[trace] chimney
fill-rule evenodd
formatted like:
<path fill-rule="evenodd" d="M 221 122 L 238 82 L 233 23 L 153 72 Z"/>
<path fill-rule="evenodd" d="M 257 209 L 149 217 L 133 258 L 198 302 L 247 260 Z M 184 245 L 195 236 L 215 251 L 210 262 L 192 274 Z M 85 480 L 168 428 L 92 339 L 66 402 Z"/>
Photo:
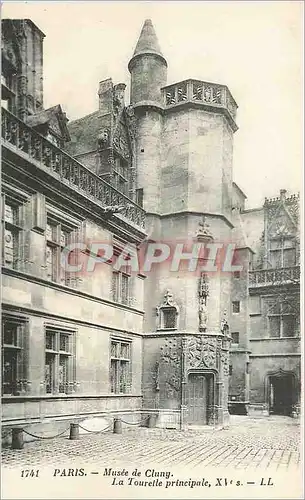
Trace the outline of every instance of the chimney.
<path fill-rule="evenodd" d="M 111 78 L 109 78 L 100 82 L 99 83 L 99 88 L 98 92 L 99 100 L 99 110 L 103 115 L 112 112 L 113 102 L 113 83 Z"/>

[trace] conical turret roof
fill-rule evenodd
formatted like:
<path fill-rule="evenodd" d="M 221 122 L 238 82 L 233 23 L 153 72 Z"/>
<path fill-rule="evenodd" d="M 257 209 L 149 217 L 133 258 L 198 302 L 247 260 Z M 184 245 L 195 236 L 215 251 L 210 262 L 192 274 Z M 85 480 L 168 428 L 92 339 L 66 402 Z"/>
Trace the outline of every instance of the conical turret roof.
<path fill-rule="evenodd" d="M 159 55 L 163 57 L 157 37 L 151 19 L 146 19 L 142 28 L 142 30 L 135 49 L 133 56 L 145 53 L 154 53 Z"/>
<path fill-rule="evenodd" d="M 150 19 L 146 19 L 143 26 L 135 49 L 132 57 L 130 61 L 128 66 L 130 71 L 133 61 L 142 55 L 149 54 L 155 55 L 162 59 L 163 63 L 167 66 L 167 63 L 161 51 L 159 43 L 151 20 Z"/>

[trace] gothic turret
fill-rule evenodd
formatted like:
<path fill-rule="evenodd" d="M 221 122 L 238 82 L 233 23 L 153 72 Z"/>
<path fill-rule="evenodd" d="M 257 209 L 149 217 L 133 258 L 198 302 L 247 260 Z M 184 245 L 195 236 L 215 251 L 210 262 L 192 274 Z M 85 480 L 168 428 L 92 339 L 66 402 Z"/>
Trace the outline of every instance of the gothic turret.
<path fill-rule="evenodd" d="M 128 65 L 128 68 L 131 74 L 131 104 L 136 105 L 158 105 L 162 104 L 161 92 L 161 88 L 166 85 L 167 75 L 167 63 L 161 51 L 159 44 L 152 22 L 149 18 L 144 24 L 133 55 Z"/>

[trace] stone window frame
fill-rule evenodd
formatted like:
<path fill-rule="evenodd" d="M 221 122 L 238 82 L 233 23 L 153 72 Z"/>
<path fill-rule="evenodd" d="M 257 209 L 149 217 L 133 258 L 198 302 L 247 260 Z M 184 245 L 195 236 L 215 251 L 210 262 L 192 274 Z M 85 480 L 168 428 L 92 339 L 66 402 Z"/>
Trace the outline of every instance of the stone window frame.
<path fill-rule="evenodd" d="M 131 394 L 132 390 L 132 339 L 113 335 L 110 337 L 109 350 L 109 392 L 112 394 Z M 121 375 L 125 369 L 125 384 L 122 385 L 121 380 Z M 122 356 L 122 346 L 127 347 L 127 356 Z M 115 372 L 113 377 L 113 366 Z M 124 365 L 124 370 L 121 369 Z"/>
<path fill-rule="evenodd" d="M 241 311 L 241 302 L 237 300 L 236 301 L 232 301 L 232 314 L 239 314 Z"/>
<path fill-rule="evenodd" d="M 19 396 L 28 392 L 29 388 L 28 375 L 28 355 L 29 333 L 29 321 L 27 317 L 12 313 L 3 312 L 2 319 L 2 396 L 8 397 L 11 396 Z M 14 367 L 15 375 L 15 381 L 12 381 L 12 386 L 10 391 L 8 392 L 4 390 L 5 379 L 3 372 L 5 365 L 5 359 L 8 354 L 12 354 L 12 360 L 15 353 Z M 10 343 L 5 343 L 5 328 L 7 324 L 15 325 L 17 327 L 16 332 L 16 338 Z"/>
<path fill-rule="evenodd" d="M 135 292 L 136 294 L 135 285 L 135 276 L 132 270 L 130 265 L 128 265 L 128 260 L 126 260 L 126 265 L 122 265 L 119 269 L 113 267 L 121 254 L 128 244 L 128 242 L 124 242 L 120 240 L 115 239 L 112 241 L 113 249 L 113 257 L 107 262 L 112 266 L 111 289 L 111 298 L 113 302 L 117 304 L 121 304 L 129 307 L 133 307 L 136 302 Z M 125 299 L 123 297 L 123 280 L 124 278 L 127 288 L 127 295 Z M 131 249 L 129 250 L 132 252 L 134 251 Z"/>
<path fill-rule="evenodd" d="M 232 341 L 231 344 L 234 345 L 239 345 L 240 341 L 240 332 L 231 332 Z M 237 336 L 238 340 L 236 343 L 234 340 L 234 335 Z"/>
<path fill-rule="evenodd" d="M 77 332 L 75 329 L 54 325 L 46 324 L 44 330 L 44 385 L 45 393 L 51 395 L 69 395 L 75 391 L 76 381 L 76 338 Z M 47 390 L 47 358 L 51 359 L 52 356 L 53 371 L 50 375 L 51 381 L 51 386 L 50 390 Z M 61 360 L 65 360 L 66 364 L 66 382 L 60 383 L 60 368 L 61 364 Z M 68 340 L 68 349 L 61 349 L 61 339 L 64 335 Z M 47 344 L 47 335 L 49 334 L 53 336 L 53 345 L 51 346 Z"/>
<path fill-rule="evenodd" d="M 114 163 L 112 175 L 112 184 L 119 192 L 124 194 L 125 196 L 129 196 L 129 183 L 130 181 L 128 173 L 129 171 L 129 161 L 116 151 L 114 153 Z M 123 185 L 123 191 L 121 188 Z"/>
<path fill-rule="evenodd" d="M 156 326 L 157 330 L 163 330 L 168 331 L 177 330 L 179 327 L 179 323 L 180 313 L 179 306 L 173 301 L 172 294 L 167 290 L 164 296 L 163 303 L 156 308 L 157 324 Z M 175 322 L 174 326 L 170 327 L 165 327 L 164 314 L 165 311 L 171 311 L 169 310 L 175 311 Z"/>
<path fill-rule="evenodd" d="M 3 243 L 2 252 L 2 260 L 3 266 L 12 269 L 20 270 L 22 268 L 22 264 L 24 260 L 24 246 L 25 224 L 25 217 L 26 205 L 28 198 L 18 192 L 7 190 L 2 194 L 2 222 L 3 226 L 2 239 Z M 9 260 L 6 260 L 6 252 L 5 245 L 6 239 L 9 234 L 12 234 L 13 240 L 13 256 L 12 265 L 8 265 Z M 12 219 L 8 218 L 6 207 L 12 207 Z"/>
<path fill-rule="evenodd" d="M 268 263 L 271 269 L 278 269 L 288 267 L 292 267 L 297 265 L 297 247 L 296 236 L 292 235 L 280 235 L 276 236 L 269 237 L 268 246 Z M 284 265 L 285 257 L 285 253 L 294 249 L 294 263 L 288 266 Z M 280 254 L 280 266 L 272 266 L 272 257 L 276 252 Z M 292 242 L 292 245 L 285 247 L 285 241 Z M 276 248 L 271 248 L 273 243 L 277 243 L 280 245 Z"/>
<path fill-rule="evenodd" d="M 267 334 L 268 338 L 276 340 L 277 339 L 284 339 L 297 338 L 299 337 L 298 324 L 298 319 L 299 315 L 295 312 L 291 311 L 285 313 L 285 307 L 289 306 L 289 302 L 287 299 L 279 300 L 267 298 L 265 306 L 267 310 L 266 318 L 267 324 Z M 294 335 L 283 335 L 284 327 L 284 317 L 294 317 Z M 271 335 L 271 318 L 276 318 L 279 323 L 279 335 Z M 278 306 L 278 309 L 275 308 Z M 293 298 L 290 299 L 293 300 Z"/>
<path fill-rule="evenodd" d="M 127 272 L 112 270 L 112 298 L 113 302 L 129 306 L 131 298 L 131 275 Z M 123 292 L 124 281 L 126 286 L 126 297 Z"/>
<path fill-rule="evenodd" d="M 52 281 L 69 287 L 74 282 L 61 266 L 61 254 L 66 245 L 73 243 L 81 227 L 81 221 L 73 219 L 58 211 L 54 207 L 46 206 L 46 226 L 44 231 L 45 239 L 45 279 L 48 281 Z M 47 261 L 48 257 L 48 250 L 52 254 L 54 259 L 52 273 L 52 278 L 48 277 L 48 265 Z M 54 231 L 50 239 L 48 236 L 48 226 L 52 226 Z M 61 240 L 61 236 L 62 232 L 65 233 L 66 237 L 65 241 Z"/>

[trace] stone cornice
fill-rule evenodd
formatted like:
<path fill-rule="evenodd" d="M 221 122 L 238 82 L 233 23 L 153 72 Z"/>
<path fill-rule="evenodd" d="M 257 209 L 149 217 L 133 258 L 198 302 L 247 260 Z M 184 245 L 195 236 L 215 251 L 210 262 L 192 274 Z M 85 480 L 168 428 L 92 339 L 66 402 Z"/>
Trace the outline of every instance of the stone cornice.
<path fill-rule="evenodd" d="M 232 229 L 234 226 L 230 220 L 225 216 L 222 214 L 203 212 L 194 211 L 190 210 L 184 210 L 182 211 L 167 213 L 160 214 L 155 212 L 146 212 L 146 216 L 153 216 L 157 217 L 161 219 L 163 218 L 178 217 L 182 215 L 189 216 L 202 216 L 221 219 L 222 220 Z"/>
<path fill-rule="evenodd" d="M 71 288 L 61 284 L 43 279 L 43 278 L 31 275 L 27 273 L 16 270 L 10 268 L 2 267 L 2 274 L 10 276 L 27 281 L 41 285 L 45 287 L 58 290 L 68 294 L 91 300 L 91 301 L 106 305 L 127 311 L 139 315 L 144 315 L 144 311 L 132 307 L 95 296 L 88 293 L 75 288 Z M 5 304 L 5 297 L 2 296 L 3 304 Z M 49 314 L 45 310 L 43 314 Z M 30 308 L 24 308 L 27 309 L 32 309 Z"/>

